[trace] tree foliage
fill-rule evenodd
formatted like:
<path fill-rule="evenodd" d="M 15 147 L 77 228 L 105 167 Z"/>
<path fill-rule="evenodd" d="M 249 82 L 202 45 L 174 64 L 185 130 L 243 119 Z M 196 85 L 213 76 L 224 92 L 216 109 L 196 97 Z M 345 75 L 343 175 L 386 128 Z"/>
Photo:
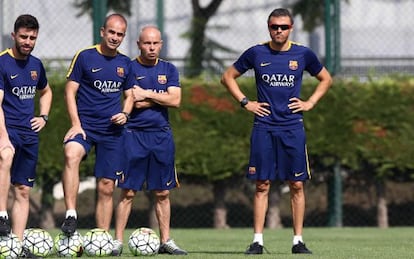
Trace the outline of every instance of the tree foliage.
<path fill-rule="evenodd" d="M 222 69 L 224 65 L 220 58 L 214 54 L 218 51 L 232 52 L 236 52 L 225 45 L 206 36 L 207 29 L 216 29 L 222 30 L 228 28 L 219 26 L 213 27 L 208 27 L 208 22 L 217 11 L 223 0 L 213 0 L 204 7 L 202 7 L 199 0 L 191 0 L 193 13 L 189 31 L 182 36 L 190 39 L 190 48 L 187 56 L 187 60 L 185 65 L 186 75 L 193 78 L 199 76 L 204 70 L 208 69 L 213 71 Z"/>
<path fill-rule="evenodd" d="M 131 0 L 108 0 L 106 1 L 108 10 L 113 10 L 117 12 L 125 14 L 129 16 L 131 15 Z M 77 17 L 79 17 L 86 14 L 92 17 L 93 5 L 93 0 L 74 0 L 74 7 L 78 8 L 79 10 Z"/>
<path fill-rule="evenodd" d="M 298 0 L 291 6 L 293 15 L 300 15 L 303 21 L 303 29 L 308 32 L 312 32 L 315 28 L 324 24 L 325 20 L 325 12 L 326 4 L 325 6 L 326 1 L 322 0 Z M 341 0 L 347 3 L 350 1 L 348 0 Z"/>
<path fill-rule="evenodd" d="M 335 80 L 332 88 L 313 110 L 304 114 L 309 156 L 312 162 L 311 166 L 321 165 L 325 168 L 332 168 L 338 158 L 342 166 L 354 172 L 354 177 L 383 181 L 389 179 L 414 180 L 414 164 L 412 157 L 414 150 L 414 139 L 412 138 L 414 102 L 414 79 L 407 77 L 386 77 L 366 82 Z M 182 82 L 183 95 L 182 106 L 178 109 L 170 109 L 170 117 L 173 128 L 176 145 L 176 157 L 177 171 L 192 178 L 214 183 L 231 179 L 244 177 L 248 161 L 250 133 L 253 119 L 253 115 L 240 107 L 231 97 L 217 79 L 210 82 L 203 82 L 199 79 L 184 80 Z M 42 202 L 48 201 L 49 206 L 53 203 L 52 188 L 54 184 L 60 181 L 63 167 L 63 137 L 70 125 L 63 98 L 64 80 L 50 76 L 49 80 L 54 92 L 53 103 L 48 124 L 40 135 L 39 160 L 37 170 L 36 186 L 44 190 Z M 239 83 L 250 100 L 256 100 L 256 88 L 252 78 L 240 78 Z M 89 176 L 93 174 L 94 152 L 91 152 L 87 160 L 82 162 L 80 171 L 82 176 Z M 317 82 L 312 79 L 304 81 L 302 98 L 306 99 L 312 92 Z"/>
<path fill-rule="evenodd" d="M 414 92 L 414 81 L 408 78 L 396 76 L 398 77 L 385 77 L 366 83 L 356 81 L 347 81 L 337 80 L 332 88 L 314 111 L 306 114 L 306 125 L 309 138 L 308 143 L 310 153 L 324 160 L 327 165 L 333 165 L 334 159 L 328 158 L 339 158 L 342 165 L 371 178 L 390 178 L 400 177 L 403 172 L 405 179 L 414 177 L 411 172 L 414 167 L 414 163 L 410 152 L 414 152 L 413 148 L 414 142 L 412 135 L 412 129 L 414 125 L 414 117 L 409 115 L 413 112 L 412 96 Z"/>
<path fill-rule="evenodd" d="M 177 169 L 195 178 L 204 179 L 212 182 L 230 178 L 236 174 L 243 175 L 244 170 L 248 160 L 249 140 L 249 134 L 250 130 L 249 125 L 252 121 L 253 117 L 240 108 L 221 85 L 216 83 L 199 83 L 201 84 L 190 85 L 183 88 L 184 92 L 181 109 L 171 111 L 171 116 L 177 148 Z"/>
<path fill-rule="evenodd" d="M 324 19 L 325 1 L 317 0 L 301 0 L 296 2 L 296 3 L 292 5 L 292 11 L 293 15 L 300 15 L 303 21 L 303 29 L 309 32 L 313 31 L 316 27 L 321 25 L 324 23 Z"/>
<path fill-rule="evenodd" d="M 49 120 L 45 128 L 41 132 L 39 136 L 40 140 L 39 149 L 39 162 L 37 168 L 38 176 L 36 179 L 36 184 L 42 185 L 49 184 L 54 184 L 60 181 L 64 163 L 63 140 L 65 134 L 70 127 L 70 123 L 64 101 L 64 94 L 65 80 L 61 78 L 48 78 L 53 91 L 53 99 L 51 111 L 49 116 Z M 81 165 L 81 176 L 93 175 L 94 155 L 92 151 L 88 158 Z"/>
<path fill-rule="evenodd" d="M 412 178 L 412 170 L 414 166 L 411 155 L 414 150 L 414 140 L 411 133 L 414 123 L 414 117 L 409 115 L 413 112 L 414 80 L 400 77 L 396 79 L 386 77 L 367 83 L 355 81 L 336 80 L 332 88 L 313 110 L 304 114 L 308 143 L 308 151 L 311 159 L 325 168 L 332 168 L 339 159 L 342 166 L 373 179 L 393 179 L 397 177 Z M 177 169 L 185 174 L 205 179 L 212 182 L 244 174 L 248 161 L 250 132 L 252 125 L 253 116 L 238 105 L 218 82 L 204 83 L 196 80 L 184 83 L 182 107 L 172 111 L 171 116 L 177 147 Z M 241 79 L 239 81 L 243 90 L 251 100 L 257 99 L 253 79 Z M 312 78 L 303 83 L 303 99 L 309 97 L 318 83 Z"/>

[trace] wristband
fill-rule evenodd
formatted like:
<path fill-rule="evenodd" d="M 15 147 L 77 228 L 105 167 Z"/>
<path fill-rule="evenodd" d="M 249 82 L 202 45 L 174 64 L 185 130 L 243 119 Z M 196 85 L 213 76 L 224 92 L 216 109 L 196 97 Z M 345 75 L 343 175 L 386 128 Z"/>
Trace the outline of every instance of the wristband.
<path fill-rule="evenodd" d="M 39 117 L 43 118 L 43 119 L 47 124 L 48 120 L 48 115 L 39 115 Z"/>
<path fill-rule="evenodd" d="M 128 121 L 130 117 L 129 113 L 125 112 L 120 112 L 123 113 L 126 117 Z"/>
<path fill-rule="evenodd" d="M 249 101 L 247 97 L 244 97 L 240 102 L 241 107 L 244 108 L 247 104 Z"/>

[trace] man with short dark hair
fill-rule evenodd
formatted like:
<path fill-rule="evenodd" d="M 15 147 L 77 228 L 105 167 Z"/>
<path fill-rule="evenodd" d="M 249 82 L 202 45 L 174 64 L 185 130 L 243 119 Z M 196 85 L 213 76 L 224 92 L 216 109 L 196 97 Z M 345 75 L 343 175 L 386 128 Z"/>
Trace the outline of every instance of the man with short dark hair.
<path fill-rule="evenodd" d="M 267 20 L 267 25 L 271 41 L 253 46 L 244 52 L 234 64 L 226 70 L 222 77 L 222 82 L 234 98 L 239 101 L 241 106 L 248 111 L 254 113 L 254 124 L 251 137 L 250 160 L 246 177 L 256 181 L 256 190 L 254 200 L 254 236 L 253 241 L 245 254 L 263 254 L 263 232 L 266 212 L 268 207 L 268 198 L 271 181 L 278 180 L 288 182 L 290 188 L 294 238 L 293 239 L 292 253 L 311 253 L 303 241 L 302 235 L 305 207 L 304 182 L 311 178 L 306 147 L 306 140 L 303 121 L 303 112 L 311 110 L 328 90 L 332 83 L 331 75 L 320 62 L 312 50 L 289 40 L 289 35 L 293 28 L 293 17 L 287 9 L 279 8 L 272 11 Z M 236 80 L 241 75 L 250 69 L 254 69 L 256 78 L 257 96 L 257 101 L 249 100 L 242 92 Z M 308 72 L 319 80 L 319 84 L 308 100 L 300 100 L 300 95 L 304 70 Z"/>
<path fill-rule="evenodd" d="M 14 30 L 11 34 L 15 46 L 0 53 L 0 180 L 0 236 L 8 235 L 11 231 L 22 241 L 29 214 L 29 195 L 36 179 L 36 167 L 38 159 L 39 133 L 46 125 L 48 121 L 48 117 L 52 102 L 52 90 L 48 83 L 45 70 L 41 60 L 31 55 L 37 41 L 39 29 L 39 24 L 36 18 L 28 13 L 17 18 L 14 25 Z M 10 184 L 14 185 L 15 197 L 11 213 L 12 218 L 11 225 L 7 211 L 7 202 Z M 39 115 L 35 116 L 35 94 L 39 92 Z"/>

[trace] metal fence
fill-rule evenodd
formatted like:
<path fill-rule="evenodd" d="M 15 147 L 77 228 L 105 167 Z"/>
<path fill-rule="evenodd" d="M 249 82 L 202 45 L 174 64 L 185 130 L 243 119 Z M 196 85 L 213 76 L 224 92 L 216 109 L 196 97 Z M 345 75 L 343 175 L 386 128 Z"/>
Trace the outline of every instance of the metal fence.
<path fill-rule="evenodd" d="M 365 75 L 369 73 L 380 73 L 397 72 L 412 73 L 414 56 L 414 36 L 411 32 L 414 21 L 410 18 L 414 8 L 414 2 L 409 0 L 368 0 L 362 1 L 352 0 L 346 1 L 342 0 L 341 5 L 341 45 L 342 75 Z M 10 46 L 10 34 L 15 18 L 21 13 L 30 13 L 38 17 L 41 27 L 39 38 L 34 54 L 51 64 L 51 66 L 66 69 L 67 64 L 77 50 L 93 43 L 92 19 L 86 15 L 76 17 L 79 12 L 73 5 L 74 0 L 35 0 L 31 1 L 19 0 L 12 1 L 0 0 L 0 49 Z M 225 44 L 235 51 L 235 53 L 224 52 L 218 53 L 228 66 L 244 50 L 254 44 L 268 40 L 266 21 L 269 12 L 277 7 L 290 6 L 296 0 L 259 0 L 255 1 L 243 0 L 223 0 L 218 12 L 210 19 L 206 33 L 208 38 Z M 136 40 L 140 28 L 146 24 L 156 24 L 162 21 L 164 30 L 164 54 L 166 59 L 172 60 L 181 68 L 189 50 L 189 40 L 182 36 L 188 31 L 192 16 L 191 1 L 163 0 L 163 19 L 157 19 L 157 8 L 160 8 L 156 0 L 133 0 L 126 39 L 120 49 L 131 57 L 137 55 Z M 325 38 L 323 26 L 318 27 L 311 33 L 304 32 L 301 17 L 297 16 L 295 20 L 295 28 L 292 35 L 292 39 L 310 47 L 323 59 L 325 55 Z"/>
<path fill-rule="evenodd" d="M 371 74 L 399 73 L 414 74 L 414 35 L 411 30 L 414 20 L 411 15 L 414 11 L 414 0 L 350 0 L 341 2 L 341 69 L 340 76 L 363 78 Z M 11 33 L 15 19 L 19 14 L 30 13 L 37 17 L 40 23 L 40 32 L 34 54 L 44 60 L 50 70 L 64 74 L 75 51 L 93 44 L 93 32 L 92 21 L 89 16 L 76 17 L 79 11 L 74 8 L 72 0 L 25 0 L 0 0 L 0 45 L 1 49 L 11 46 Z M 215 16 L 210 21 L 207 36 L 230 47 L 236 53 L 218 53 L 227 66 L 231 64 L 243 50 L 252 45 L 269 39 L 266 24 L 267 15 L 276 7 L 287 7 L 296 1 L 290 0 L 224 0 Z M 211 225 L 212 217 L 212 185 L 193 185 L 189 179 L 183 179 L 183 188 L 172 193 L 173 215 L 173 226 L 194 227 Z M 163 22 L 165 47 L 164 58 L 173 61 L 186 76 L 182 68 L 189 50 L 189 40 L 182 36 L 188 31 L 192 16 L 191 0 L 163 0 Z M 344 225 L 375 225 L 375 190 L 347 181 L 344 190 Z M 131 57 L 138 55 L 136 40 L 140 27 L 146 24 L 157 24 L 157 0 L 132 0 L 131 16 L 127 17 L 128 23 L 127 37 L 121 47 L 122 51 Z M 391 225 L 413 225 L 413 213 L 406 213 L 407 208 L 413 208 L 413 184 L 391 183 L 387 185 L 389 196 Z M 242 190 L 236 185 L 227 195 L 229 226 L 251 226 L 252 218 L 252 187 L 250 183 L 243 182 L 246 188 Z M 307 185 L 308 203 L 306 225 L 326 225 L 327 190 L 322 177 L 322 181 L 314 180 Z M 311 34 L 302 30 L 303 23 L 300 17 L 295 17 L 295 28 L 291 39 L 311 47 L 323 59 L 325 54 L 324 31 L 323 27 L 318 27 Z M 146 195 L 141 194 L 137 197 L 135 206 L 141 219 L 135 224 L 146 224 L 149 200 Z M 290 224 L 289 214 L 289 195 L 285 193 L 286 187 L 280 185 L 282 223 L 286 226 Z M 64 211 L 62 199 L 57 194 L 55 209 L 58 215 Z M 80 207 L 86 217 L 91 215 L 94 205 L 86 204 Z M 94 225 L 92 215 L 90 221 L 85 223 L 85 227 Z M 94 203 L 94 198 L 86 200 Z M 86 196 L 91 196 L 87 189 Z"/>

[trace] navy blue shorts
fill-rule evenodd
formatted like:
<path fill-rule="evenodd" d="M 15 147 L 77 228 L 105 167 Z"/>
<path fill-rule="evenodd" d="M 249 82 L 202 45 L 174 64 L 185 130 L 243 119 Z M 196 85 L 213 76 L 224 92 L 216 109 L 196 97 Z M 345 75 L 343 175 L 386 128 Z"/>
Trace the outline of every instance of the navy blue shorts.
<path fill-rule="evenodd" d="M 12 129 L 8 129 L 9 138 L 15 149 L 15 152 L 11 169 L 11 184 L 21 184 L 26 186 L 33 187 L 36 176 L 36 167 L 38 159 L 39 140 L 37 135 L 31 135 L 24 132 Z"/>
<path fill-rule="evenodd" d="M 163 129 L 148 129 L 142 130 L 126 129 L 124 133 L 125 153 L 127 160 L 125 174 L 125 178 L 123 182 L 118 182 L 118 187 L 125 189 L 131 189 L 137 191 L 142 190 L 145 182 L 147 190 L 170 190 L 178 185 L 177 175 L 175 169 L 175 146 L 171 129 L 165 128 Z"/>
<path fill-rule="evenodd" d="M 72 139 L 68 140 L 65 144 L 73 141 L 79 143 L 84 147 L 86 154 L 84 160 L 94 145 L 95 147 L 95 151 L 96 157 L 95 161 L 94 174 L 96 178 L 105 178 L 109 179 L 118 180 L 123 179 L 124 173 L 125 152 L 123 148 L 123 140 L 122 133 L 111 134 L 99 134 L 95 132 L 85 131 L 86 135 L 86 140 L 85 141 L 80 133 Z"/>
<path fill-rule="evenodd" d="M 251 136 L 250 160 L 247 174 L 247 178 L 257 180 L 304 181 L 311 178 L 307 153 L 305 131 L 302 123 L 293 127 L 270 129 L 266 129 L 258 127 L 254 127 Z"/>

